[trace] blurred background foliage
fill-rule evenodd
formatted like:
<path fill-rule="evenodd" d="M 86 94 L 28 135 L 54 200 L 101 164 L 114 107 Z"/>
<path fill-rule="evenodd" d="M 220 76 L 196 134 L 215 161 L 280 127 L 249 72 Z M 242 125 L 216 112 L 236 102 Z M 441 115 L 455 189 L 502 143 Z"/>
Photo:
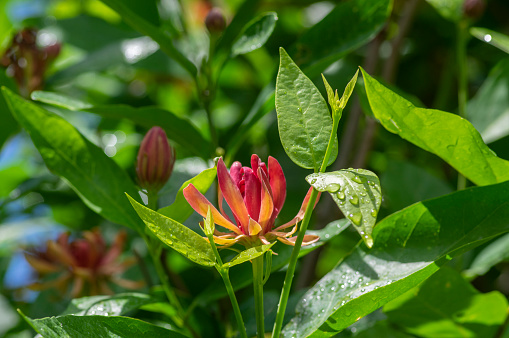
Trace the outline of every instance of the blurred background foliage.
<path fill-rule="evenodd" d="M 304 179 L 308 172 L 295 166 L 285 154 L 278 137 L 276 115 L 269 103 L 267 113 L 243 134 L 233 154 L 228 148 L 263 90 L 274 86 L 279 60 L 278 47 L 286 48 L 325 95 L 319 72 L 324 72 L 333 88 L 343 88 L 359 65 L 420 106 L 457 113 L 456 29 L 464 13 L 453 11 L 462 1 L 395 0 L 389 20 L 367 44 L 352 46 L 353 52 L 334 55 L 320 64 L 310 64 L 301 42 L 314 38 L 308 33 L 342 1 L 290 1 L 282 0 L 250 1 L 159 0 L 135 1 L 138 15 L 167 32 L 175 42 L 176 47 L 196 65 L 207 59 L 210 36 L 203 23 L 211 7 L 221 7 L 228 23 L 238 13 L 243 13 L 240 21 L 245 23 L 257 13 L 276 11 L 278 20 L 273 33 L 263 47 L 228 60 L 219 76 L 217 90 L 211 109 L 217 132 L 217 149 L 208 150 L 213 144 L 205 111 L 195 81 L 180 64 L 167 57 L 154 41 L 133 29 L 117 13 L 98 0 L 0 0 L 0 55 L 7 51 L 16 32 L 28 27 L 35 29 L 38 49 L 60 44 L 59 55 L 45 68 L 40 89 L 68 97 L 67 108 L 48 104 L 43 107 L 62 116 L 113 159 L 135 179 L 135 157 L 141 139 L 149 126 L 115 113 L 109 115 L 83 108 L 120 104 L 136 107 L 156 106 L 192 123 L 205 141 L 200 155 L 174 141 L 178 159 L 171 179 L 160 193 L 160 207 L 170 204 L 182 183 L 210 166 L 213 156 L 223 154 L 247 164 L 253 152 L 265 160 L 269 154 L 279 160 L 285 172 L 288 184 L 287 203 L 279 218 L 286 221 L 295 214 L 308 187 Z M 20 129 L 0 96 L 0 334 L 9 337 L 30 337 L 33 333 L 15 312 L 16 307 L 32 318 L 59 314 L 67 306 L 66 295 L 51 290 L 35 291 L 26 288 L 38 278 L 23 256 L 23 249 L 41 246 L 64 231 L 71 231 L 71 236 L 79 237 L 79 232 L 99 226 L 106 241 L 111 244 L 120 227 L 105 220 L 88 208 L 63 180 L 49 172 L 27 134 Z M 373 118 L 360 80 L 354 99 L 345 111 L 339 128 L 340 152 L 334 168 L 361 167 L 375 171 L 381 179 L 384 198 L 380 218 L 418 201 L 443 195 L 456 190 L 457 173 L 441 160 L 379 127 Z M 492 150 L 501 158 L 509 159 L 509 64 L 507 53 L 481 40 L 469 35 L 467 43 L 468 95 L 467 117 L 481 133 Z M 468 276 L 480 291 L 498 290 L 509 296 L 509 248 L 501 243 L 491 256 L 483 251 L 489 243 L 453 261 L 457 270 L 468 269 Z M 357 244 L 358 236 L 352 231 L 346 231 L 327 246 L 304 259 L 297 282 L 298 289 L 304 289 L 326 273 Z M 203 290 L 203 281 L 217 278 L 211 271 L 202 269 L 173 252 L 168 252 L 167 261 L 174 285 L 190 300 Z M 509 3 L 505 0 L 487 0 L 483 11 L 471 15 L 468 24 L 509 35 Z M 138 256 L 138 263 L 124 274 L 134 280 L 155 275 L 146 257 L 144 243 L 128 228 L 125 256 Z M 319 228 L 341 216 L 327 195 L 322 197 L 312 227 Z M 284 272 L 274 274 L 266 287 L 266 314 L 272 317 Z M 212 334 L 220 335 L 212 322 L 220 317 L 226 301 L 212 305 L 211 314 L 203 311 L 204 323 L 210 323 Z M 0 68 L 0 84 L 28 97 L 9 75 L 9 69 Z M 155 322 L 161 320 L 153 312 L 142 310 L 140 316 Z M 491 258 L 490 268 L 475 268 L 479 260 Z M 199 218 L 194 215 L 185 224 L 196 230 Z M 330 50 L 325 41 L 314 41 L 313 48 Z M 248 289 L 241 294 L 241 302 L 252 302 Z M 245 324 L 254 328 L 254 318 Z M 348 334 L 355 335 L 355 326 Z"/>

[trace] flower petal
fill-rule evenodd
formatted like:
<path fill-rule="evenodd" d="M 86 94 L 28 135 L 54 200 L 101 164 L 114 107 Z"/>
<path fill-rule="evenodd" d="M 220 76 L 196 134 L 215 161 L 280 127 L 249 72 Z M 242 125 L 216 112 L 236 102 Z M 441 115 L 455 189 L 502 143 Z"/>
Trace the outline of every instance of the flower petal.
<path fill-rule="evenodd" d="M 230 169 L 230 176 L 231 176 L 235 184 L 237 187 L 242 178 L 242 174 L 241 170 L 242 168 L 242 164 L 239 162 L 237 161 L 233 163 Z"/>
<path fill-rule="evenodd" d="M 244 170 L 245 192 L 244 197 L 244 201 L 248 211 L 250 217 L 255 220 L 259 219 L 260 212 L 261 194 L 262 196 L 261 187 L 261 182 L 256 176 L 251 168 L 246 167 Z"/>
<path fill-rule="evenodd" d="M 273 223 L 271 222 L 274 209 L 272 194 L 268 180 L 267 176 L 266 176 L 261 167 L 258 170 L 258 174 L 261 179 L 262 183 L 261 200 L 260 214 L 258 220 L 263 229 L 264 234 L 265 233 L 271 230 Z"/>
<path fill-rule="evenodd" d="M 303 238 L 302 246 L 305 246 L 316 242 L 319 240 L 319 236 L 315 235 L 304 235 L 304 240 Z M 291 238 L 278 237 L 277 239 L 282 242 L 289 245 L 294 246 L 295 244 L 295 242 L 298 236 L 295 236 Z"/>
<path fill-rule="evenodd" d="M 238 188 L 235 184 L 232 178 L 228 172 L 226 167 L 222 158 L 220 158 L 217 165 L 217 173 L 219 185 L 223 195 L 234 215 L 239 221 L 241 226 L 246 234 L 249 223 L 249 215 L 245 204 L 241 194 Z"/>
<path fill-rule="evenodd" d="M 313 187 L 310 187 L 307 193 L 299 211 L 297 215 L 291 221 L 276 228 L 275 231 L 279 231 L 287 228 L 294 225 L 303 219 L 309 200 Z M 321 192 L 319 192 L 313 208 L 315 207 L 319 200 L 321 195 Z"/>
<path fill-rule="evenodd" d="M 54 264 L 51 262 L 40 258 L 34 255 L 29 253 L 25 253 L 24 256 L 28 263 L 39 273 L 43 274 L 55 272 L 61 269 L 59 266 Z"/>
<path fill-rule="evenodd" d="M 262 229 L 262 226 L 257 222 L 251 218 L 250 217 L 248 229 L 248 234 L 251 236 L 255 236 L 259 234 Z"/>
<path fill-rule="evenodd" d="M 269 156 L 268 161 L 268 168 L 270 184 L 272 192 L 274 205 L 274 209 L 273 218 L 277 217 L 284 204 L 286 196 L 286 180 L 282 169 L 278 161 L 274 157 Z"/>
<path fill-rule="evenodd" d="M 194 210 L 203 217 L 206 217 L 209 206 L 215 223 L 225 228 L 238 234 L 242 234 L 242 232 L 239 228 L 224 217 L 199 191 L 195 188 L 193 184 L 189 184 L 186 188 L 183 189 L 183 194 L 185 198 Z"/>

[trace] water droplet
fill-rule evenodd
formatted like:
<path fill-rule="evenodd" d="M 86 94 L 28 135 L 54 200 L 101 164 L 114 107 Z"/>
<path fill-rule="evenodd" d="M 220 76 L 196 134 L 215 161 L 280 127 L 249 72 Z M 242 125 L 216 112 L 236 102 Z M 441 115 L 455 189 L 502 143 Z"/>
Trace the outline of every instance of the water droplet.
<path fill-rule="evenodd" d="M 358 282 L 362 282 L 363 280 L 362 276 L 361 278 L 359 278 Z"/>
<path fill-rule="evenodd" d="M 344 200 L 345 199 L 345 195 L 341 190 L 337 195 L 337 196 L 340 200 Z"/>
<path fill-rule="evenodd" d="M 345 285 L 343 284 L 342 283 L 340 287 L 343 289 L 345 288 Z"/>
<path fill-rule="evenodd" d="M 310 184 L 315 184 L 317 180 L 318 179 L 315 178 L 311 179 Z"/>
<path fill-rule="evenodd" d="M 348 217 L 352 222 L 353 223 L 358 226 L 359 225 L 360 225 L 362 219 L 362 215 L 361 213 L 357 213 L 353 214 L 352 213 L 348 215 Z"/>
<path fill-rule="evenodd" d="M 332 286 L 331 289 L 331 291 L 333 291 L 337 288 L 333 286 Z"/>
<path fill-rule="evenodd" d="M 377 211 L 375 209 L 371 209 L 371 213 L 370 211 L 371 216 L 375 217 L 376 219 L 377 215 Z"/>
<path fill-rule="evenodd" d="M 298 107 L 298 111 L 301 112 L 302 112 L 302 108 L 300 107 Z"/>
<path fill-rule="evenodd" d="M 373 246 L 373 240 L 371 236 L 366 234 L 364 237 L 364 241 L 367 247 L 370 248 Z"/>
<path fill-rule="evenodd" d="M 358 205 L 359 201 L 359 199 L 357 195 L 352 195 L 351 197 L 350 195 L 349 202 L 354 205 Z"/>
<path fill-rule="evenodd" d="M 335 183 L 330 183 L 328 187 L 327 186 L 327 191 L 332 192 L 330 193 L 334 193 L 340 190 L 341 186 L 339 184 Z"/>
<path fill-rule="evenodd" d="M 365 292 L 365 289 L 363 288 L 359 291 L 364 292 Z"/>
<path fill-rule="evenodd" d="M 307 302 L 307 301 L 304 297 L 303 302 Z"/>
<path fill-rule="evenodd" d="M 357 183 L 361 184 L 365 182 L 366 180 L 365 178 L 357 175 L 353 177 L 352 180 Z"/>

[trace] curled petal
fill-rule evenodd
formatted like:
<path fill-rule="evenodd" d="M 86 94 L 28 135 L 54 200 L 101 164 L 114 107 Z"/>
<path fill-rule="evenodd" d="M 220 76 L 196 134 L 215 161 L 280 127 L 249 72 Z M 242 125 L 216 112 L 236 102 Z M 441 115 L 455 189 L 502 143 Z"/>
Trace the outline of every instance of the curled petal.
<path fill-rule="evenodd" d="M 213 239 L 216 244 L 223 246 L 230 246 L 238 242 L 244 235 L 240 235 L 234 238 L 226 238 L 213 236 Z"/>
<path fill-rule="evenodd" d="M 239 221 L 241 226 L 244 230 L 245 233 L 247 233 L 247 228 L 249 224 L 249 215 L 245 204 L 241 194 L 238 188 L 235 184 L 232 178 L 228 172 L 223 160 L 220 158 L 217 165 L 217 173 L 219 185 L 223 195 L 234 215 Z"/>
<path fill-rule="evenodd" d="M 259 236 L 259 238 L 262 243 L 262 244 L 267 245 L 271 243 L 263 236 Z"/>
<path fill-rule="evenodd" d="M 261 189 L 261 185 L 260 180 L 256 177 L 251 168 L 244 168 L 244 174 L 245 188 L 244 201 L 248 211 L 250 217 L 256 220 L 260 219 L 259 218 L 260 212 L 261 194 L 262 195 Z"/>
<path fill-rule="evenodd" d="M 221 226 L 238 234 L 242 233 L 240 229 L 224 217 L 191 183 L 182 191 L 184 196 L 193 209 L 203 217 L 207 217 L 207 213 L 209 206 L 215 223 Z"/>
<path fill-rule="evenodd" d="M 258 220 L 263 229 L 263 233 L 269 232 L 271 228 L 273 223 L 271 223 L 273 211 L 274 211 L 274 207 L 272 195 L 270 187 L 268 184 L 268 180 L 265 174 L 260 167 L 258 170 L 258 175 L 262 178 L 261 181 L 263 188 L 261 192 L 261 203 L 260 214 Z"/>
<path fill-rule="evenodd" d="M 259 234 L 262 229 L 262 226 L 257 222 L 251 218 L 250 219 L 248 229 L 248 233 L 250 236 L 254 236 L 258 234 Z"/>
<path fill-rule="evenodd" d="M 319 236 L 313 235 L 305 235 L 302 244 L 302 246 L 305 246 L 316 242 L 319 240 Z M 294 246 L 295 244 L 295 242 L 298 236 L 295 236 L 290 238 L 278 237 L 277 239 L 283 243 Z"/>
<path fill-rule="evenodd" d="M 242 168 L 242 164 L 238 161 L 237 161 L 233 163 L 230 169 L 230 175 L 233 180 L 235 185 L 238 186 L 242 178 L 242 174 L 241 170 Z"/>
<path fill-rule="evenodd" d="M 273 196 L 274 208 L 273 218 L 275 219 L 282 208 L 284 204 L 286 196 L 286 180 L 282 169 L 278 161 L 274 158 L 269 155 L 268 164 L 268 168 L 270 184 Z"/>

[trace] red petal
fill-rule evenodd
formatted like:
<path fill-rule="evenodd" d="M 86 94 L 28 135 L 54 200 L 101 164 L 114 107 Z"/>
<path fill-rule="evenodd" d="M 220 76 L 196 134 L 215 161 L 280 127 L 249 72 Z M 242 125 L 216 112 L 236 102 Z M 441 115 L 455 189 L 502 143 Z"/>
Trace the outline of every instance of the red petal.
<path fill-rule="evenodd" d="M 242 164 L 239 162 L 237 161 L 233 163 L 230 169 L 230 175 L 232 178 L 236 186 L 238 186 L 242 178 L 242 172 L 241 174 Z"/>
<path fill-rule="evenodd" d="M 258 170 L 258 174 L 262 179 L 262 187 L 263 187 L 261 195 L 261 202 L 260 213 L 258 222 L 259 222 L 263 229 L 263 233 L 270 231 L 273 224 L 271 221 L 273 217 L 274 206 L 273 202 L 272 193 L 268 181 L 268 179 L 263 171 L 261 167 Z"/>
<path fill-rule="evenodd" d="M 244 168 L 244 174 L 245 188 L 244 201 L 251 219 L 258 220 L 260 214 L 261 194 L 262 196 L 261 188 L 261 184 L 260 180 L 256 177 L 251 168 Z"/>
<path fill-rule="evenodd" d="M 251 159 L 251 167 L 255 175 L 258 177 L 258 170 L 259 164 L 261 161 L 257 154 L 252 154 Z"/>
<path fill-rule="evenodd" d="M 241 226 L 244 230 L 244 233 L 247 233 L 249 222 L 249 215 L 245 204 L 241 194 L 238 188 L 235 184 L 228 172 L 226 167 L 222 158 L 220 158 L 218 162 L 217 169 L 217 173 L 219 185 L 223 195 L 234 215 L 239 221 Z"/>
<path fill-rule="evenodd" d="M 242 233 L 240 229 L 224 217 L 191 183 L 183 190 L 183 195 L 194 210 L 202 216 L 206 218 L 209 206 L 215 223 L 221 226 L 238 234 Z"/>
<path fill-rule="evenodd" d="M 274 211 L 273 218 L 277 217 L 284 204 L 286 196 L 286 180 L 282 169 L 278 161 L 274 157 L 269 156 L 268 162 L 269 168 L 268 167 L 270 184 L 273 196 L 274 207 Z"/>

